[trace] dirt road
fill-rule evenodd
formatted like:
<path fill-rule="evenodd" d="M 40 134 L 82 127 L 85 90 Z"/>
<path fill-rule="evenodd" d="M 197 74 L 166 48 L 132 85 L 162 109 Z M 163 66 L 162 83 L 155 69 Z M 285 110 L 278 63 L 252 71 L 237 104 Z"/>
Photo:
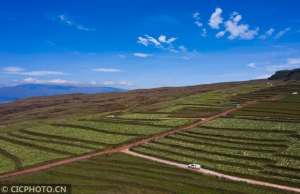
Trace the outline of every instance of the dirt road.
<path fill-rule="evenodd" d="M 143 139 L 138 139 L 130 143 L 123 145 L 118 146 L 114 148 L 110 148 L 103 150 L 85 154 L 78 156 L 64 159 L 56 161 L 51 161 L 47 163 L 39 165 L 10 172 L 6 173 L 0 174 L 0 182 L 2 178 L 3 179 L 6 179 L 11 177 L 29 174 L 49 169 L 57 166 L 64 165 L 78 161 L 84 160 L 98 156 L 108 154 L 110 154 L 123 151 L 131 148 L 137 146 L 148 143 L 155 140 L 177 133 L 177 132 L 187 130 L 215 119 L 219 117 L 224 116 L 231 113 L 242 107 L 238 107 L 240 108 L 235 108 L 227 110 L 226 111 L 213 116 L 209 117 L 204 120 L 200 119 L 193 123 L 185 126 L 176 128 L 159 133 L 151 135 Z M 242 105 L 244 106 L 255 103 L 253 102 L 249 102 Z"/>
<path fill-rule="evenodd" d="M 187 167 L 187 164 L 184 164 L 166 160 L 146 155 L 138 153 L 129 150 L 125 150 L 121 152 L 132 156 L 138 157 L 149 160 L 168 165 L 177 167 L 178 168 L 187 169 L 193 171 L 193 172 L 216 177 L 223 179 L 240 182 L 242 182 L 253 185 L 263 186 L 277 189 L 286 190 L 284 191 L 299 192 L 300 194 L 300 188 L 295 188 L 287 186 L 280 185 L 266 182 L 260 181 L 244 178 L 228 175 L 217 172 L 210 170 L 201 168 L 199 169 L 191 169 Z"/>
<path fill-rule="evenodd" d="M 134 147 L 154 141 L 176 133 L 180 131 L 191 129 L 215 119 L 220 117 L 225 116 L 236 111 L 241 108 L 256 103 L 255 101 L 245 103 L 238 107 L 230 109 L 205 119 L 200 119 L 193 123 L 188 125 L 176 128 L 163 132 L 149 136 L 143 139 L 139 139 L 127 144 L 118 146 L 114 148 L 108 148 L 104 150 L 96 151 L 78 156 L 64 159 L 56 161 L 51 161 L 45 164 L 37 165 L 35 166 L 6 173 L 0 174 L 0 181 L 13 177 L 18 176 L 29 174 L 50 169 L 59 166 L 63 165 L 92 158 L 97 156 L 116 153 L 116 152 L 120 152 L 150 160 L 186 169 L 186 165 L 165 160 L 136 153 L 129 151 L 129 149 Z M 300 194 L 300 189 L 298 188 L 289 187 L 270 183 L 248 179 L 232 176 L 204 169 L 199 170 L 192 170 L 195 172 L 205 174 L 211 176 L 215 176 L 229 180 L 234 181 L 238 181 L 261 186 L 265 186 L 284 190 L 288 191 L 299 192 Z"/>

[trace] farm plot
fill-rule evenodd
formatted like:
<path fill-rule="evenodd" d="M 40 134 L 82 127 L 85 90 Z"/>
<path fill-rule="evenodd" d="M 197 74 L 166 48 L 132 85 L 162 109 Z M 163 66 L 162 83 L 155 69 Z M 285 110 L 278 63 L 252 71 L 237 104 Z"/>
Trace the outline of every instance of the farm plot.
<path fill-rule="evenodd" d="M 237 86 L 227 89 L 217 90 L 188 96 L 179 98 L 163 105 L 164 107 L 152 112 L 147 112 L 152 115 L 159 114 L 164 114 L 169 116 L 167 117 L 182 118 L 192 118 L 207 117 L 216 114 L 236 105 L 236 103 L 230 99 L 238 95 L 255 91 L 260 90 L 264 88 L 269 87 L 266 83 L 261 83 L 257 84 L 252 84 Z"/>
<path fill-rule="evenodd" d="M 46 184 L 57 183 L 58 180 L 63 183 L 72 185 L 72 193 L 77 194 L 81 193 L 90 194 L 102 193 L 107 194 L 124 194 L 141 193 L 150 194 L 155 193 L 159 194 L 190 193 L 221 194 L 270 194 L 287 193 L 287 192 L 275 190 L 267 188 L 258 187 L 236 182 L 232 182 L 219 179 L 198 174 L 192 173 L 186 170 L 158 164 L 158 163 L 130 156 L 122 154 L 115 154 L 113 155 L 99 157 L 58 167 L 53 169 L 29 175 L 19 177 L 5 181 L 7 183 L 41 183 Z"/>
<path fill-rule="evenodd" d="M 195 119 L 179 119 L 166 117 L 152 118 L 155 116 L 146 114 L 126 113 L 115 118 L 107 117 L 103 115 L 96 117 L 91 116 L 60 121 L 48 121 L 45 123 L 28 125 L 20 126 L 11 130 L 5 129 L 1 130 L 0 139 L 1 145 L 0 156 L 4 158 L 0 162 L 1 172 L 4 172 L 29 166 L 48 161 L 82 154 L 122 144 L 132 140 L 144 137 L 180 126 L 195 122 Z"/>
<path fill-rule="evenodd" d="M 285 85 L 275 85 L 277 86 L 273 86 L 262 88 L 264 89 L 254 91 L 247 93 L 240 94 L 232 97 L 232 99 L 233 101 L 241 103 L 250 100 L 255 100 L 260 101 L 258 100 L 263 100 L 267 97 L 271 97 L 277 95 L 281 95 L 281 94 L 285 95 L 298 88 L 300 87 L 297 85 L 289 85 L 288 87 Z"/>
<path fill-rule="evenodd" d="M 196 119 L 192 118 L 179 118 L 169 117 L 171 116 L 167 114 L 135 113 L 124 113 L 126 114 L 121 114 L 116 116 L 114 115 L 109 115 L 105 117 L 97 117 L 86 119 L 81 119 L 81 121 L 87 121 L 96 122 L 100 124 L 106 123 L 114 124 L 112 123 L 122 124 L 127 125 L 125 124 L 141 126 L 160 127 L 164 128 L 169 127 L 175 127 L 183 125 L 189 124 L 196 121 Z"/>
<path fill-rule="evenodd" d="M 244 118 L 273 120 L 294 122 L 297 123 L 300 119 L 300 97 L 289 94 L 289 95 L 285 96 L 285 97 L 275 101 L 267 102 L 262 102 L 258 104 L 245 108 L 242 110 L 237 112 L 232 116 L 239 118 Z"/>
<path fill-rule="evenodd" d="M 300 123 L 293 122 L 271 121 L 232 118 L 220 118 L 204 125 L 199 128 L 188 130 L 151 143 L 147 145 L 140 146 L 132 149 L 134 151 L 183 163 L 199 163 L 206 168 L 230 174 L 246 177 L 251 177 L 277 183 L 295 186 L 300 184 L 300 178 L 297 173 L 300 171 L 300 145 L 295 137 L 300 131 Z"/>

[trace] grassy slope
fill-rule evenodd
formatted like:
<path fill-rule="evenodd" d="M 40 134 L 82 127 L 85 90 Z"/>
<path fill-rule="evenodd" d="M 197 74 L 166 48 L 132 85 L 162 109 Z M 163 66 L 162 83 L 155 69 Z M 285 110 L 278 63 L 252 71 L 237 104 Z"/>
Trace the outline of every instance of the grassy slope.
<path fill-rule="evenodd" d="M 165 194 L 170 193 L 182 194 L 186 193 L 193 194 L 199 193 L 212 194 L 238 194 L 242 193 L 247 194 L 277 194 L 280 192 L 266 188 L 261 188 L 240 183 L 225 181 L 211 177 L 191 173 L 185 170 L 178 169 L 153 162 L 137 158 L 121 154 L 114 154 L 116 155 L 98 157 L 90 160 L 75 163 L 59 167 L 43 172 L 8 180 L 12 183 L 20 182 L 25 183 L 58 183 L 56 182 L 72 184 L 72 189 L 74 194 L 78 194 L 82 193 L 87 194 L 97 193 L 114 194 L 138 194 L 143 193 L 147 194 L 158 193 Z"/>
<path fill-rule="evenodd" d="M 262 97 L 276 94 L 280 94 L 281 98 L 271 101 L 265 101 L 249 107 L 244 108 L 230 116 L 215 120 L 201 127 L 176 134 L 148 145 L 144 145 L 133 150 L 144 153 L 186 163 L 190 163 L 194 162 L 201 163 L 204 167 L 236 175 L 261 179 L 273 182 L 295 186 L 300 185 L 300 153 L 299 149 L 300 119 L 300 97 L 291 95 L 291 91 L 296 91 L 300 90 L 300 85 L 291 85 L 289 86 L 274 88 L 238 97 L 232 98 L 237 101 L 245 101 L 245 98 L 250 99 L 258 99 Z M 248 109 L 257 111 L 258 108 L 264 114 L 257 114 Z"/>
<path fill-rule="evenodd" d="M 143 90 L 134 95 L 130 94 L 117 98 L 104 96 L 87 99 L 87 107 L 81 111 L 83 102 L 71 99 L 72 103 L 68 104 L 60 111 L 55 107 L 61 104 L 42 106 L 38 102 L 32 110 L 23 104 L 12 109 L 11 105 L 0 110 L 7 115 L 0 119 L 8 118 L 7 124 L 0 127 L 0 140 L 4 150 L 14 156 L 16 161 L 2 154 L 5 159 L 0 161 L 1 172 L 2 172 L 51 160 L 84 153 L 97 149 L 102 149 L 106 147 L 124 143 L 131 140 L 193 122 L 194 118 L 208 116 L 235 106 L 239 103 L 250 100 L 255 100 L 274 95 L 282 94 L 282 87 L 258 91 L 270 87 L 266 82 L 237 85 L 233 88 L 226 86 L 213 86 L 214 91 L 203 92 L 203 90 L 193 88 L 187 92 L 183 90 L 179 90 L 171 94 L 158 96 L 162 92 L 158 90 L 154 97 L 145 95 Z M 224 127 L 224 120 L 220 119 L 213 124 L 199 129 L 195 129 L 179 134 L 174 137 L 169 137 L 153 144 L 148 145 L 135 149 L 141 152 L 187 163 L 200 161 L 205 167 L 227 172 L 245 175 L 258 175 L 265 164 L 269 164 L 270 160 L 281 160 L 271 154 L 282 146 L 286 148 L 290 145 L 289 138 L 283 138 L 277 127 L 273 128 L 265 122 L 261 125 L 266 127 L 262 130 L 271 130 L 262 132 L 251 132 L 253 139 L 249 139 L 249 130 L 242 131 L 238 128 L 234 130 L 228 129 L 216 131 L 213 127 Z M 129 184 L 128 193 L 153 192 L 153 188 L 159 193 L 173 193 L 172 189 L 181 190 L 166 182 L 162 189 L 152 186 L 159 184 L 154 182 L 149 186 L 145 184 L 146 180 L 138 184 L 132 182 L 136 182 L 136 177 L 132 177 L 131 181 L 124 183 L 125 177 L 120 183 Z M 182 191 L 204 191 L 208 193 L 237 193 L 232 191 L 215 190 L 220 185 L 213 185 L 209 188 L 196 188 L 185 181 L 182 185 Z M 288 183 L 298 183 L 298 177 L 286 169 L 282 169 L 277 166 L 268 165 L 268 169 L 273 169 L 273 173 L 285 173 L 287 177 L 281 178 L 280 181 L 288 181 Z M 96 174 L 97 179 L 101 180 L 99 184 L 101 188 L 107 188 L 107 193 L 112 193 L 110 187 L 116 184 L 114 179 L 103 180 Z M 62 167 L 62 171 L 57 174 L 51 172 L 50 180 L 68 171 L 67 167 Z M 124 172 L 104 167 L 107 176 L 114 172 L 119 174 Z M 298 150 L 297 146 L 290 146 L 286 153 L 291 155 Z M 257 124 L 248 123 L 243 120 L 244 126 L 255 128 Z M 59 115 L 67 112 L 72 114 L 68 118 L 63 118 Z M 77 172 L 81 174 L 87 170 L 88 164 L 82 164 L 83 172 Z M 280 128 L 289 132 L 292 124 Z M 87 184 L 94 184 L 95 191 L 99 188 L 95 182 L 91 183 L 87 181 Z M 86 182 L 78 176 L 77 184 Z M 48 176 L 47 172 L 41 175 L 43 181 Z M 258 190 L 251 193 L 273 193 Z M 67 178 L 74 175 L 66 175 L 67 180 L 75 181 L 74 178 Z M 150 185 L 148 176 L 141 174 L 147 181 Z M 16 115 L 16 124 L 10 125 Z M 28 121 L 24 123 L 24 115 L 28 116 Z M 238 125 L 237 119 L 232 119 L 233 123 Z M 271 142 L 279 139 L 283 143 Z M 120 156 L 120 160 L 132 160 L 127 158 L 125 159 Z M 264 139 L 272 131 L 269 139 Z M 271 177 L 269 171 L 265 178 Z M 203 177 L 203 181 L 211 178 Z M 158 176 L 159 182 L 164 181 Z M 124 107 L 115 105 L 119 104 L 125 105 Z M 46 114 L 50 118 L 44 119 Z M 137 103 L 132 105 L 131 100 Z M 79 110 L 80 114 L 73 113 Z M 150 172 L 150 178 L 154 172 Z M 261 144 L 268 144 L 266 147 Z M 74 101 L 79 105 L 74 105 Z M 241 190 L 240 186 L 235 186 Z M 118 188 L 115 192 L 119 192 Z"/>
<path fill-rule="evenodd" d="M 269 87 L 265 82 L 250 82 L 240 85 L 232 84 L 204 86 L 204 89 L 200 87 L 189 87 L 182 89 L 162 89 L 146 91 L 138 91 L 135 93 L 102 95 L 96 96 L 87 96 L 88 104 L 93 104 L 96 108 L 98 103 L 109 104 L 112 102 L 116 103 L 126 101 L 131 98 L 139 99 L 143 95 L 143 99 L 136 103 L 140 103 L 135 108 L 114 112 L 110 109 L 104 111 L 100 107 L 96 114 L 88 114 L 89 111 L 95 111 L 88 106 L 80 112 L 85 114 L 81 116 L 75 114 L 68 117 L 51 118 L 55 107 L 60 106 L 60 101 L 58 97 L 54 97 L 56 101 L 39 104 L 46 99 L 38 97 L 38 101 L 27 105 L 27 100 L 15 103 L 16 108 L 9 108 L 13 105 L 0 109 L 5 112 L 8 118 L 14 116 L 23 120 L 27 117 L 28 121 L 24 122 L 20 121 L 13 124 L 9 124 L 5 125 L 0 128 L 0 141 L 2 145 L 2 149 L 16 157 L 22 164 L 14 167 L 18 168 L 25 167 L 48 161 L 81 154 L 125 143 L 134 139 L 157 133 L 194 122 L 195 118 L 181 118 L 184 117 L 200 117 L 195 113 L 204 112 L 208 109 L 194 110 L 186 112 L 186 108 L 192 107 L 181 103 L 206 103 L 214 97 L 216 103 L 223 102 L 222 105 L 230 106 L 229 97 L 238 94 L 254 91 L 264 87 Z M 68 108 L 68 103 L 76 103 L 71 109 L 77 108 L 80 98 L 71 95 L 64 99 L 66 103 L 65 108 Z M 0 173 L 13 169 L 7 165 L 9 157 L 2 155 L 8 159 L 0 161 Z M 175 114 L 170 110 L 166 113 L 159 113 L 164 111 L 165 107 L 176 107 L 179 103 L 184 110 L 178 109 Z M 46 112 L 50 118 L 46 119 L 38 118 Z M 175 99 L 170 101 L 165 102 L 163 96 Z M 218 89 L 213 91 L 202 92 L 209 89 Z M 148 105 L 148 99 L 153 105 Z M 13 122 L 9 118 L 6 122 Z M 162 98 L 154 100 L 158 96 Z M 150 91 L 155 94 L 150 95 Z M 56 105 L 48 106 L 53 103 Z M 187 96 L 183 94 L 192 94 Z M 34 116 L 34 120 L 30 119 Z M 129 104 L 133 102 L 126 102 Z M 152 110 L 154 106 L 156 109 Z"/>

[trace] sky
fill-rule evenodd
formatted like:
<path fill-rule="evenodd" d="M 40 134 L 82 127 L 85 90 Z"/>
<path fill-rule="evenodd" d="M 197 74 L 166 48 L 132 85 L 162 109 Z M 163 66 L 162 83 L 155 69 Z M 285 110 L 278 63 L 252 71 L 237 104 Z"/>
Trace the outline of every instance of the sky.
<path fill-rule="evenodd" d="M 24 1 L 14 0 L 1 1 L 0 12 L 0 86 L 5 86 L 32 83 L 95 86 L 108 86 L 132 89 L 137 88 L 148 88 L 170 86 L 179 86 L 266 78 L 278 70 L 300 68 L 300 21 L 299 12 L 300 2 L 293 0 L 274 0 L 270 1 L 252 0 L 188 0 L 184 1 L 164 0 L 112 0 L 108 1 L 92 0 L 28 0 Z"/>

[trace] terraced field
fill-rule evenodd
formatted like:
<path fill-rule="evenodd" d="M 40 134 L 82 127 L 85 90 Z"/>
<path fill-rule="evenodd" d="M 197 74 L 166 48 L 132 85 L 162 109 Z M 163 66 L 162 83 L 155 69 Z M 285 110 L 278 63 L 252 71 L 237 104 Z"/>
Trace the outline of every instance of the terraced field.
<path fill-rule="evenodd" d="M 149 135 L 171 129 L 171 128 L 188 123 L 193 122 L 193 120 L 183 119 L 171 121 L 166 119 L 162 120 L 137 120 L 120 119 L 103 118 L 99 119 L 84 119 L 62 122 L 50 122 L 34 125 L 31 127 L 10 130 L 6 130 L 0 134 L 0 141 L 1 147 L 0 151 L 2 159 L 0 162 L 0 173 L 25 167 L 52 160 L 74 156 L 118 145 L 123 144 L 134 139 L 145 137 Z"/>
<path fill-rule="evenodd" d="M 160 107 L 152 111 L 137 111 L 141 108 L 109 112 L 110 110 L 93 114 L 88 114 L 79 117 L 75 116 L 69 118 L 45 119 L 47 120 L 36 119 L 32 121 L 18 123 L 14 125 L 8 125 L 0 126 L 0 137 L 1 149 L 0 172 L 1 173 L 50 161 L 79 155 L 97 150 L 101 150 L 123 144 L 138 139 L 144 138 L 150 135 L 155 134 L 181 126 L 187 125 L 199 120 L 200 117 L 204 117 L 212 115 L 234 106 L 234 102 L 229 100 L 232 97 L 241 94 L 252 92 L 260 89 L 270 87 L 264 82 L 237 85 L 231 88 L 199 93 L 177 98 L 173 101 L 154 103 L 153 107 Z M 146 104 L 145 109 L 150 106 Z M 20 112 L 16 115 L 23 115 Z M 37 109 L 34 113 L 39 113 Z M 115 97 L 113 99 L 120 99 Z"/>
<path fill-rule="evenodd" d="M 49 183 L 57 183 L 57 181 L 72 185 L 72 193 L 77 194 L 83 193 L 86 194 L 92 193 L 111 194 L 138 194 L 142 193 L 149 194 L 181 194 L 186 193 L 195 194 L 193 193 L 218 194 L 278 194 L 277 190 L 252 186 L 246 184 L 226 181 L 215 178 L 192 173 L 186 170 L 176 168 L 164 165 L 138 158 L 122 154 L 115 154 L 113 155 L 98 157 L 88 160 L 54 168 L 50 170 L 16 178 L 4 181 L 7 183 Z M 282 191 L 281 194 L 289 193 Z"/>
<path fill-rule="evenodd" d="M 299 95 L 292 95 L 292 91 L 300 91 L 300 85 L 292 85 L 288 87 L 284 86 L 273 87 L 268 89 L 232 97 L 232 101 L 239 103 L 250 100 L 262 100 L 261 102 L 241 109 L 231 115 L 210 122 L 201 127 L 181 132 L 163 139 L 133 149 L 133 151 L 166 159 L 183 163 L 200 163 L 205 168 L 214 170 L 243 177 L 249 177 L 297 187 L 300 185 L 300 145 L 299 141 L 300 127 L 300 99 Z M 267 97 L 276 97 L 268 101 L 264 100 Z"/>
<path fill-rule="evenodd" d="M 57 119 L 38 120 L 11 125 L 0 126 L 0 174 L 6 172 L 92 152 L 112 148 L 172 129 L 189 125 L 200 120 L 232 108 L 238 107 L 243 103 L 251 101 L 257 101 L 256 105 L 249 105 L 230 115 L 214 120 L 196 128 L 182 131 L 175 134 L 132 149 L 133 151 L 182 163 L 199 163 L 205 168 L 228 174 L 298 187 L 300 183 L 300 153 L 299 149 L 300 129 L 300 98 L 290 93 L 300 89 L 299 85 L 294 84 L 287 86 L 277 85 L 264 82 L 260 83 L 239 85 L 231 88 L 221 89 L 189 95 L 165 102 L 157 102 L 152 105 L 146 104 L 143 111 L 140 106 L 121 111 L 109 111 Z M 181 170 L 120 154 L 115 154 L 112 156 L 100 157 L 70 164 L 43 172 L 11 179 L 11 181 L 23 182 L 54 181 L 59 177 L 61 182 L 74 184 L 75 193 L 94 193 L 99 190 L 104 193 L 178 193 L 278 193 L 278 191 L 218 180 L 211 177 L 196 175 L 185 170 Z"/>
<path fill-rule="evenodd" d="M 152 111 L 139 111 L 135 113 L 140 114 L 147 114 L 152 115 L 153 118 L 165 117 L 184 118 L 195 118 L 208 117 L 216 114 L 230 108 L 234 107 L 241 102 L 239 102 L 232 100 L 235 97 L 263 89 L 271 87 L 270 85 L 265 82 L 264 83 L 244 84 L 237 86 L 229 88 L 216 90 L 192 95 L 185 96 L 169 102 L 159 103 L 152 105 Z M 134 113 L 137 110 L 133 110 Z"/>

